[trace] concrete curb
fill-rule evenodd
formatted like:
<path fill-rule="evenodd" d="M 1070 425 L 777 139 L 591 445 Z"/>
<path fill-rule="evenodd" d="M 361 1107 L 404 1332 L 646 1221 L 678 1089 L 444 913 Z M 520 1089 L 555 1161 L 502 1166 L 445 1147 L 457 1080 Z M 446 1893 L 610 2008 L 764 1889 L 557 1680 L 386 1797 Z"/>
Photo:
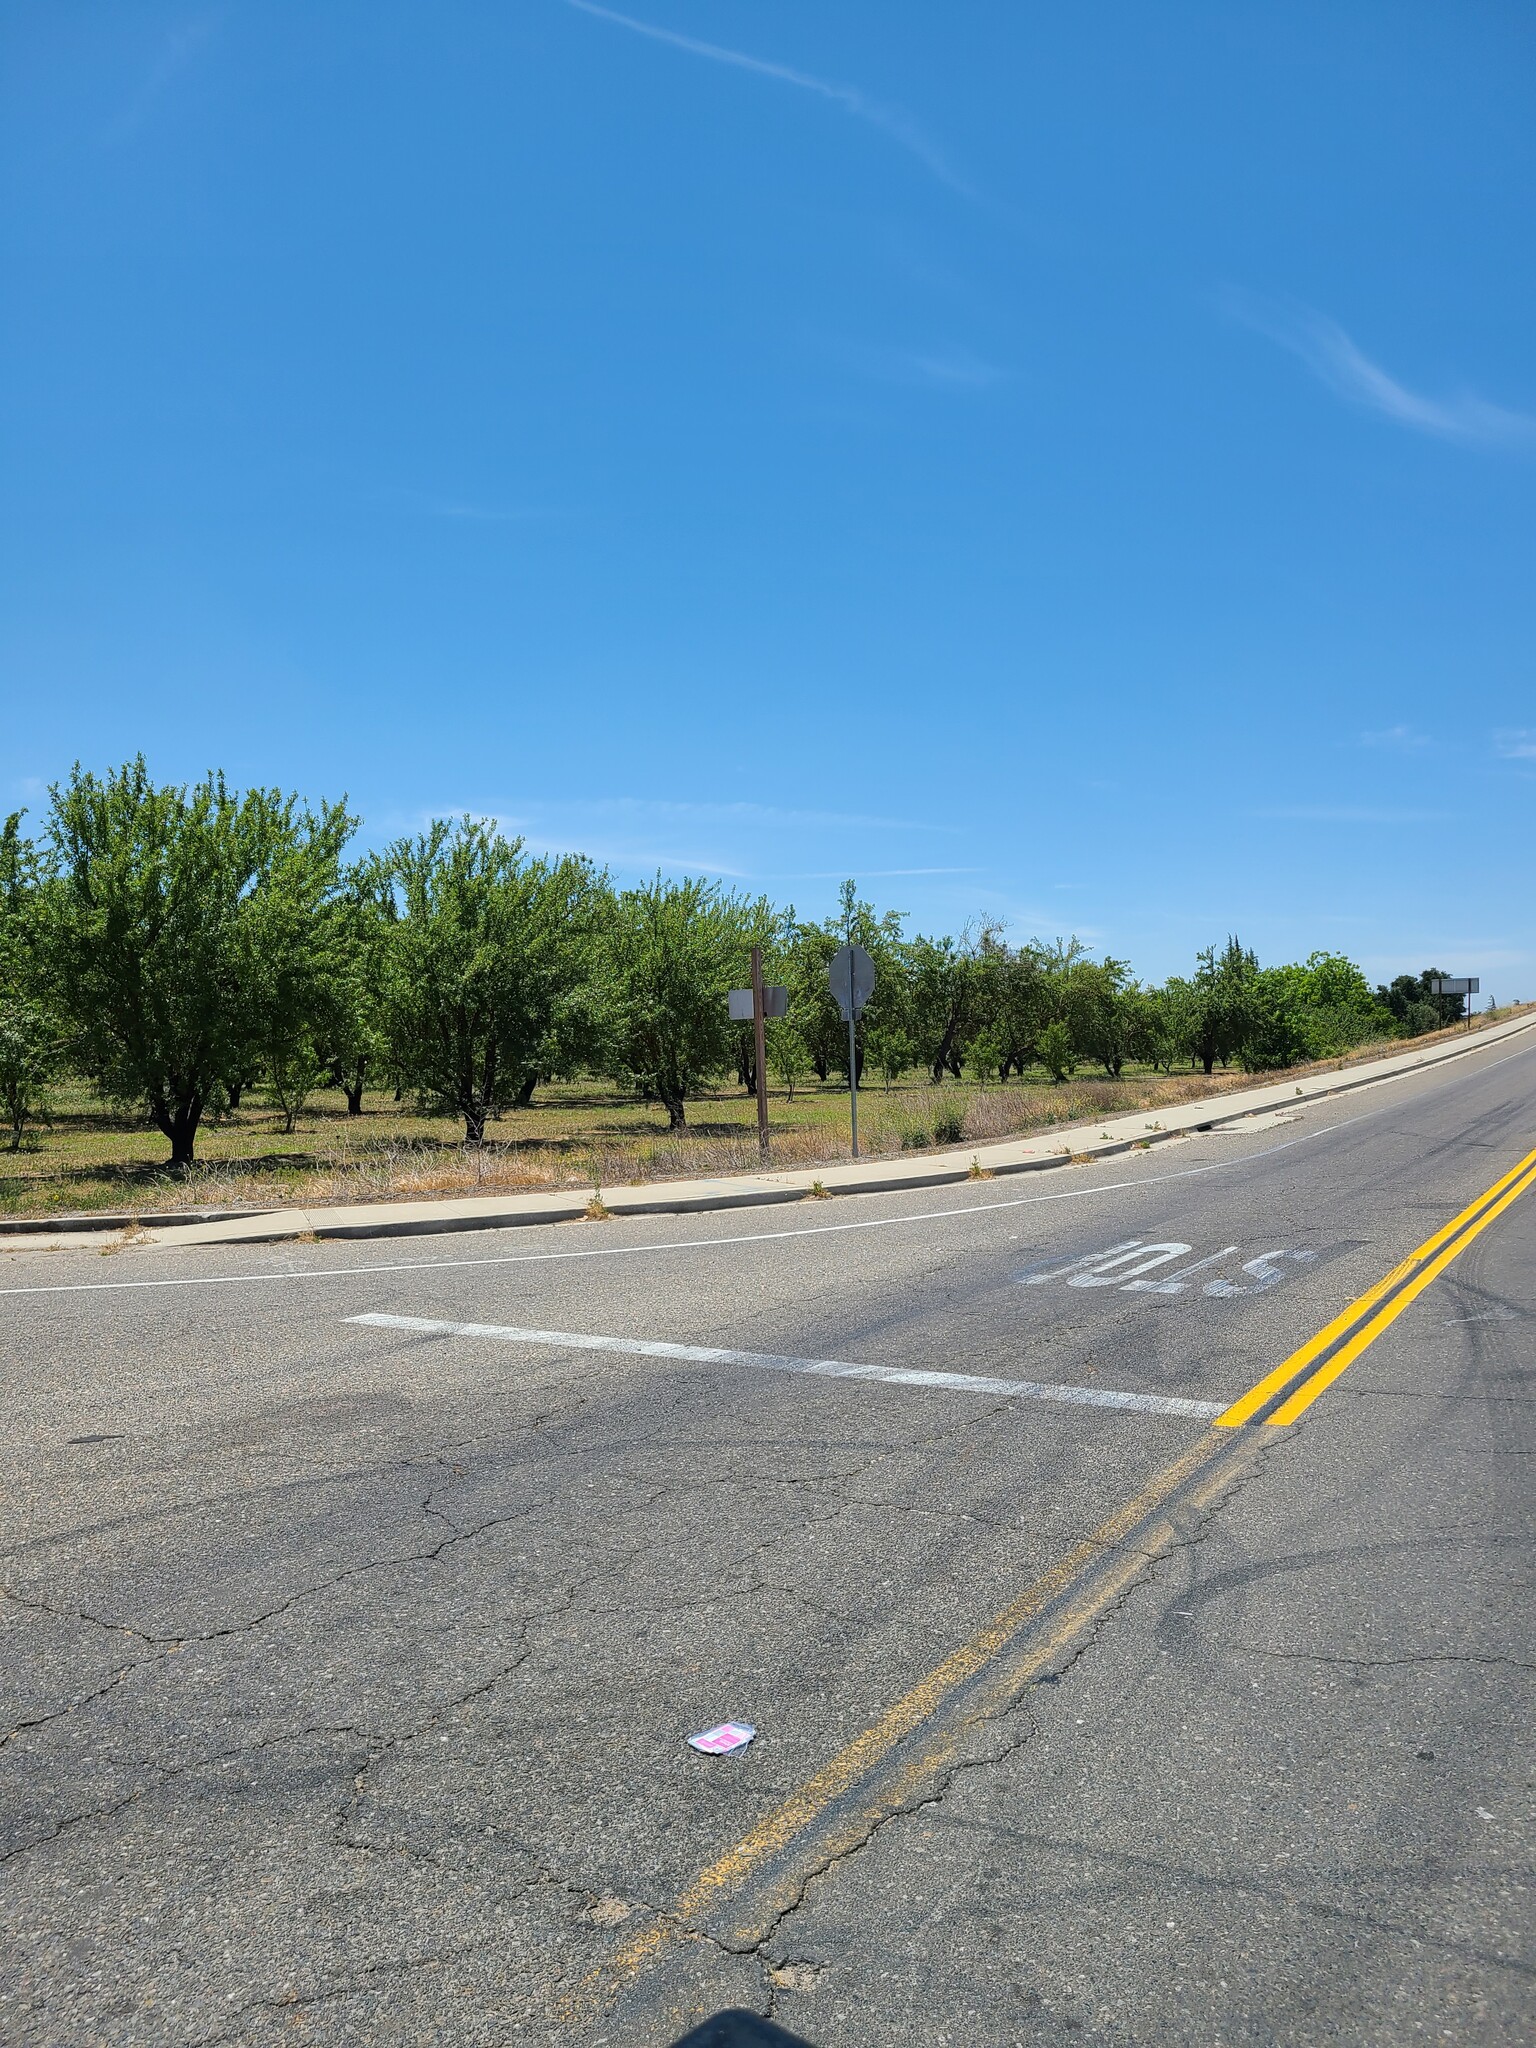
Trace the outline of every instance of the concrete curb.
<path fill-rule="evenodd" d="M 285 1213 L 279 1210 L 211 1208 L 150 1214 L 140 1211 L 104 1212 L 33 1218 L 0 1218 L 0 1237 L 10 1235 L 64 1234 L 121 1230 L 138 1224 L 165 1229 L 248 1219 L 254 1216 Z"/>
<path fill-rule="evenodd" d="M 1470 1035 L 1465 1042 L 1382 1058 L 1297 1083 L 1287 1079 L 1163 1109 L 1154 1123 L 1145 1111 L 1133 1111 L 1040 1135 L 953 1148 L 920 1160 L 860 1162 L 775 1174 L 649 1184 L 604 1194 L 605 1207 L 613 1218 L 691 1214 L 805 1202 L 819 1185 L 828 1197 L 921 1190 L 969 1181 L 975 1164 L 988 1179 L 1048 1170 L 1084 1160 L 1114 1157 L 1174 1139 L 1263 1118 L 1288 1122 L 1287 1111 L 1469 1056 L 1536 1027 L 1536 1015 L 1527 1015 Z M 0 1229 L 17 1236 L 89 1231 L 104 1236 L 138 1222 L 153 1245 L 164 1249 L 217 1244 L 267 1244 L 301 1237 L 331 1240 L 384 1239 L 575 1222 L 587 1217 L 587 1197 L 569 1191 L 304 1210 L 227 1210 L 166 1215 L 48 1219 L 5 1219 Z"/>

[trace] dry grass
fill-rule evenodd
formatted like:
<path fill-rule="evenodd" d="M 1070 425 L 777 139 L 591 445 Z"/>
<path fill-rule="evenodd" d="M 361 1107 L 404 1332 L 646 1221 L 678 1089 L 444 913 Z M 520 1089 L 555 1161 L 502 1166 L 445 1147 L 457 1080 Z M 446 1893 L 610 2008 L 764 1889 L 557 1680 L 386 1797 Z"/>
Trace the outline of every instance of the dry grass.
<path fill-rule="evenodd" d="M 317 1095 L 291 1136 L 259 1093 L 238 1115 L 199 1133 L 199 1164 L 179 1179 L 167 1174 L 160 1135 L 106 1109 L 83 1090 L 62 1094 L 49 1124 L 18 1154 L 0 1154 L 0 1213 L 18 1216 L 128 1209 L 136 1214 L 193 1207 L 313 1206 L 585 1185 L 596 1209 L 606 1188 L 683 1177 L 759 1171 L 754 1099 L 738 1089 L 714 1091 L 689 1104 L 690 1130 L 674 1136 L 654 1109 L 597 1082 L 551 1087 L 530 1110 L 508 1113 L 484 1147 L 468 1149 L 454 1120 L 413 1115 L 382 1096 L 370 1098 L 365 1115 L 350 1119 L 340 1096 Z M 912 1078 L 888 1090 L 878 1085 L 860 1093 L 860 1150 L 873 1157 L 914 1150 L 979 1144 L 1179 1104 L 1286 1077 L 1228 1073 L 1160 1075 L 1138 1070 L 1116 1079 L 1081 1077 L 1056 1085 L 1035 1076 L 987 1086 Z M 842 1087 L 813 1085 L 771 1097 L 774 1167 L 814 1167 L 848 1157 L 847 1096 Z M 1295 1073 L 1331 1071 L 1402 1047 L 1391 1042 L 1359 1048 L 1349 1059 Z"/>

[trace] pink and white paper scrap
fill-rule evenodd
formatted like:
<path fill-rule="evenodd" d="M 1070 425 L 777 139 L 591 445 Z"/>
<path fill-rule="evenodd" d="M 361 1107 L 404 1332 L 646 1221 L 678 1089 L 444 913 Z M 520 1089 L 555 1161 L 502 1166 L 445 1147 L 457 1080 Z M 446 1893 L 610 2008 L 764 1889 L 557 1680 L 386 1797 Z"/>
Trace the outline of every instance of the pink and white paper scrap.
<path fill-rule="evenodd" d="M 725 1722 L 687 1738 L 689 1745 L 706 1754 L 726 1754 L 745 1746 L 753 1740 L 756 1730 L 753 1725 Z"/>

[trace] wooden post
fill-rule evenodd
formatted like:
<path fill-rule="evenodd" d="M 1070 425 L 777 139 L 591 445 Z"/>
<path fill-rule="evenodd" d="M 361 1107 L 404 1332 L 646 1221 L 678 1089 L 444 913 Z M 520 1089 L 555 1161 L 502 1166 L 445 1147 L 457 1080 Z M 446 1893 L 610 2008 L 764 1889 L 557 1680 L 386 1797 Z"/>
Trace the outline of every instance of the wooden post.
<path fill-rule="evenodd" d="M 751 980 L 753 1003 L 755 1069 L 760 1156 L 765 1163 L 769 1156 L 769 1140 L 765 1046 L 764 1000 L 761 947 L 754 945 L 751 950 Z"/>

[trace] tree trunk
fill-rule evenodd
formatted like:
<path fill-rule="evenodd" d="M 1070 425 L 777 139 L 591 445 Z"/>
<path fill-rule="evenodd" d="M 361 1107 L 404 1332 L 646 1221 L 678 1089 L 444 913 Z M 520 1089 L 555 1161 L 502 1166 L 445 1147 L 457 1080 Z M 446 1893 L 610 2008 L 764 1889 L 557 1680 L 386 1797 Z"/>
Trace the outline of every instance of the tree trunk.
<path fill-rule="evenodd" d="M 195 1096 L 179 1102 L 172 1108 L 162 1102 L 152 1105 L 152 1118 L 171 1145 L 170 1169 L 174 1172 L 183 1171 L 193 1163 L 195 1138 L 202 1107 L 201 1100 Z"/>
<path fill-rule="evenodd" d="M 824 1055 L 815 1054 L 812 1060 L 813 1068 L 820 1082 L 825 1084 L 829 1071 L 829 1063 Z"/>
<path fill-rule="evenodd" d="M 362 1115 L 362 1100 L 364 1089 L 364 1079 L 360 1073 L 355 1080 L 355 1084 L 346 1086 L 345 1091 L 348 1116 L 358 1116 Z"/>
<path fill-rule="evenodd" d="M 535 1072 L 526 1077 L 517 1092 L 515 1099 L 515 1107 L 522 1109 L 529 1107 L 541 1077 Z"/>
<path fill-rule="evenodd" d="M 245 1083 L 238 1081 L 226 1084 L 226 1091 L 229 1107 L 233 1111 L 238 1110 Z"/>
<path fill-rule="evenodd" d="M 477 1103 L 463 1107 L 466 1126 L 466 1144 L 478 1146 L 483 1143 L 486 1114 L 485 1108 Z"/>
<path fill-rule="evenodd" d="M 1215 1059 L 1214 1053 L 1209 1052 L 1202 1054 L 1203 1070 L 1206 1076 L 1212 1076 Z"/>
<path fill-rule="evenodd" d="M 958 1079 L 961 1073 L 959 1062 L 955 1057 L 954 1049 L 959 1020 L 951 1014 L 934 1057 L 932 1076 L 934 1086 L 941 1085 L 946 1068 Z"/>
<path fill-rule="evenodd" d="M 659 1085 L 658 1090 L 659 1097 L 669 1116 L 669 1128 L 672 1133 L 682 1133 L 686 1128 L 684 1101 L 681 1094 L 673 1093 L 666 1085 Z"/>

